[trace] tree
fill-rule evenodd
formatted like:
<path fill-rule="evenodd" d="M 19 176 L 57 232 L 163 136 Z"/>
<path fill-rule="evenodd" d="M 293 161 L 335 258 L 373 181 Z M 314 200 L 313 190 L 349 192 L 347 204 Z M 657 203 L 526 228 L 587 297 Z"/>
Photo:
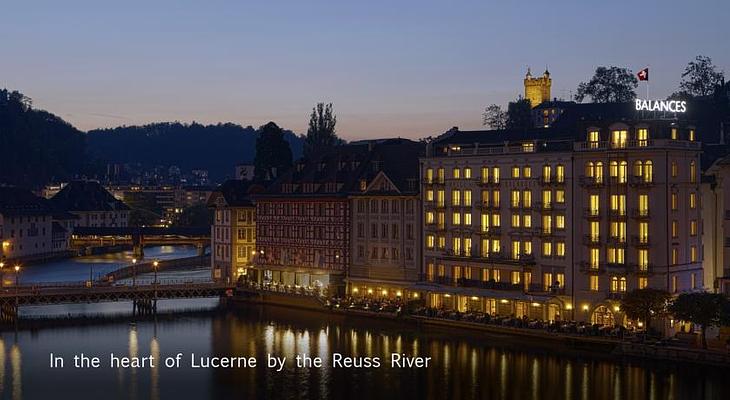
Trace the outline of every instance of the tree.
<path fill-rule="evenodd" d="M 514 101 L 508 103 L 506 126 L 509 129 L 527 129 L 533 126 L 532 117 L 532 109 L 530 100 L 520 97 Z"/>
<path fill-rule="evenodd" d="M 593 77 L 587 82 L 581 82 L 578 86 L 575 97 L 575 101 L 582 102 L 586 97 L 590 97 L 592 101 L 598 103 L 621 102 L 628 102 L 633 100 L 636 96 L 635 90 L 638 85 L 638 80 L 634 74 L 629 69 L 611 66 L 607 67 L 602 66 L 597 68 Z"/>
<path fill-rule="evenodd" d="M 256 153 L 254 161 L 254 179 L 258 181 L 264 181 L 272 179 L 289 169 L 292 165 L 292 152 L 288 142 L 284 139 L 283 130 L 273 122 L 269 122 L 259 128 L 258 135 L 256 142 Z"/>
<path fill-rule="evenodd" d="M 507 124 L 507 113 L 502 110 L 501 106 L 495 104 L 491 104 L 485 108 L 483 115 L 483 125 L 491 128 L 492 129 L 505 129 Z"/>
<path fill-rule="evenodd" d="M 721 313 L 724 303 L 727 301 L 723 295 L 704 292 L 696 292 L 694 293 L 681 293 L 669 306 L 669 312 L 678 320 L 687 321 L 701 326 L 701 340 L 703 349 L 707 349 L 706 331 L 708 327 L 720 325 L 721 321 Z"/>
<path fill-rule="evenodd" d="M 667 304 L 672 295 L 663 290 L 648 288 L 632 290 L 624 296 L 621 301 L 621 310 L 625 313 L 628 318 L 635 320 L 642 320 L 644 323 L 648 332 L 650 328 L 652 318 L 662 315 L 666 312 Z"/>
<path fill-rule="evenodd" d="M 712 62 L 711 58 L 706 56 L 698 55 L 693 61 L 689 62 L 682 75 L 682 79 L 679 86 L 679 93 L 683 92 L 693 97 L 702 96 L 708 96 L 714 93 L 717 87 L 721 85 L 724 77 L 722 72 L 718 72 Z"/>
<path fill-rule="evenodd" d="M 327 104 L 323 103 L 318 103 L 312 110 L 310 117 L 309 125 L 304 145 L 304 153 L 305 157 L 309 157 L 319 151 L 323 148 L 337 145 L 344 142 L 336 136 L 336 125 L 337 119 L 333 112 L 333 108 L 332 103 Z"/>

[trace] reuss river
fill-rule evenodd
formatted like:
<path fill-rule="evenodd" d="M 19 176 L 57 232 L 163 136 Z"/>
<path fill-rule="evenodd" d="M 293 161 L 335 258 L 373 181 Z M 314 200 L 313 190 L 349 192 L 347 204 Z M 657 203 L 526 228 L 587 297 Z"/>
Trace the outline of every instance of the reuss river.
<path fill-rule="evenodd" d="M 0 397 L 12 399 L 68 398 L 149 399 L 261 398 L 266 399 L 405 399 L 409 398 L 446 399 L 474 398 L 485 399 L 725 399 L 730 390 L 729 371 L 716 368 L 633 361 L 619 361 L 594 355 L 575 354 L 568 349 L 530 347 L 514 338 L 480 335 L 470 336 L 448 331 L 426 331 L 396 322 L 347 317 L 273 307 L 251 306 L 247 309 L 174 316 L 160 315 L 157 319 L 134 322 L 130 319 L 87 325 L 42 328 L 34 330 L 3 331 L 0 342 Z M 191 354 L 198 358 L 255 357 L 257 367 L 191 368 Z M 157 368 L 124 369 L 108 367 L 110 352 L 119 357 L 155 357 Z M 381 358 L 380 368 L 342 368 L 331 365 L 334 354 L 355 358 Z M 392 368 L 389 357 L 394 353 L 431 358 L 427 368 Z M 101 358 L 101 367 L 96 369 L 74 369 L 70 361 L 72 355 L 81 353 Z M 321 368 L 296 368 L 293 360 L 300 353 L 323 359 Z M 158 360 L 182 354 L 181 368 L 164 368 Z M 267 354 L 288 358 L 281 369 L 266 367 Z M 64 368 L 50 369 L 50 352 L 67 360 Z"/>

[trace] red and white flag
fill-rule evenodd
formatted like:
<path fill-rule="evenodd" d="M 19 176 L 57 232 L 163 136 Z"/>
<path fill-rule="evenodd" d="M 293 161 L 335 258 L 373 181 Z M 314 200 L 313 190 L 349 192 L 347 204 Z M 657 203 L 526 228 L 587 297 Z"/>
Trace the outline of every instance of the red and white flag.
<path fill-rule="evenodd" d="M 639 81 L 648 81 L 649 79 L 649 68 L 647 67 L 638 72 L 637 74 Z"/>

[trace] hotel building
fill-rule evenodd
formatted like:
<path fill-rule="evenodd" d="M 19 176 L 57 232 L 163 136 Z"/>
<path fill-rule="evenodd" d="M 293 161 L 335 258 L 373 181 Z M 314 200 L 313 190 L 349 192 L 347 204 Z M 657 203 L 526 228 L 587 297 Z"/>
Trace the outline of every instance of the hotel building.
<path fill-rule="evenodd" d="M 636 288 L 653 287 L 675 292 L 703 289 L 700 240 L 699 181 L 700 145 L 695 127 L 688 122 L 649 113 L 639 114 L 629 105 L 592 105 L 571 104 L 550 127 L 521 130 L 463 132 L 455 128 L 433 141 L 421 163 L 425 231 L 423 267 L 426 281 L 418 286 L 430 306 L 548 319 L 568 318 L 609 324 L 625 322 L 617 303 L 624 293 Z"/>

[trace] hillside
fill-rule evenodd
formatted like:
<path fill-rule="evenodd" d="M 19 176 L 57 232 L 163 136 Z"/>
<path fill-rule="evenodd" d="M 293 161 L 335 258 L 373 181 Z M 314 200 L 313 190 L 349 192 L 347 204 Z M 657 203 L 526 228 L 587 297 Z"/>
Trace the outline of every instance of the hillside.
<path fill-rule="evenodd" d="M 227 177 L 232 177 L 234 165 L 243 162 L 253 162 L 255 151 L 256 129 L 250 126 L 246 127 L 231 123 L 221 123 L 213 125 L 175 123 L 157 123 L 140 126 L 127 126 L 108 129 L 89 130 L 87 137 L 89 155 L 113 163 L 138 163 L 145 167 L 176 165 L 183 170 L 200 168 L 209 170 L 210 176 L 214 181 L 221 181 Z M 291 132 L 286 130 L 285 135 L 295 157 L 301 156 L 303 140 Z"/>
<path fill-rule="evenodd" d="M 58 117 L 46 111 L 32 109 L 32 100 L 19 92 L 0 89 L 0 147 L 3 151 L 0 157 L 0 183 L 14 184 L 31 188 L 40 186 L 52 180 L 67 180 L 83 173 L 86 168 L 85 145 L 85 137 L 83 133 Z"/>

